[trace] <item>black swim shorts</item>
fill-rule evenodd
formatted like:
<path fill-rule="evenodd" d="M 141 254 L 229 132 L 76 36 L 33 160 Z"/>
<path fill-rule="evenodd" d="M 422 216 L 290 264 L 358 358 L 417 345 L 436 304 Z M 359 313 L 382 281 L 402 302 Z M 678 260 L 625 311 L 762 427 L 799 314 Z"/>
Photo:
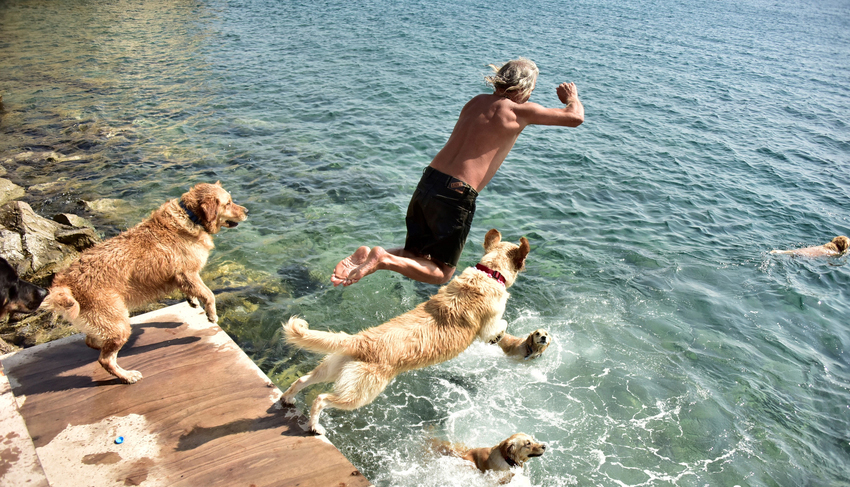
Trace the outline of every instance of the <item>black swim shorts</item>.
<path fill-rule="evenodd" d="M 433 260 L 452 267 L 456 267 L 465 244 L 473 220 L 477 191 L 463 181 L 436 170 L 428 166 L 425 170 L 410 201 L 406 218 L 407 234 L 405 250 L 424 256 L 429 256 Z"/>

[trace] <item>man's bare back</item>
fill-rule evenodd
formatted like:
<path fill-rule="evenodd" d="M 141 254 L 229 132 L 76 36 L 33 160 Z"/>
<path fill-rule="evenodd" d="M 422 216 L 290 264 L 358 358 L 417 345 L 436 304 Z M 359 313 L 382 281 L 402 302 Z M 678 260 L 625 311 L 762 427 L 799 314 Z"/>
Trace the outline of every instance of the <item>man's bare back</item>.
<path fill-rule="evenodd" d="M 496 173 L 525 127 L 529 125 L 547 125 L 577 127 L 584 121 L 584 108 L 578 98 L 575 83 L 562 83 L 555 89 L 559 98 L 566 106 L 562 108 L 548 108 L 527 101 L 535 87 L 538 68 L 530 60 L 518 59 L 505 64 L 494 76 L 487 79 L 494 85 L 494 93 L 475 96 L 462 109 L 457 122 L 446 144 L 428 165 L 444 177 L 460 180 L 450 184 L 468 186 L 475 191 L 473 198 L 487 185 Z M 387 250 L 379 246 L 371 248 L 362 246 L 335 267 L 331 280 L 334 285 L 349 285 L 374 272 L 383 269 L 395 271 L 417 281 L 435 284 L 447 283 L 454 272 L 457 262 L 443 262 L 427 254 L 407 249 L 411 239 L 411 213 L 417 195 L 415 193 L 408 211 L 408 240 L 403 248 Z M 451 237 L 459 240 L 455 257 L 459 256 L 467 235 L 462 231 Z M 467 218 L 471 225 L 474 202 Z"/>
<path fill-rule="evenodd" d="M 443 149 L 434 158 L 429 166 L 464 181 L 480 192 L 489 183 L 514 145 L 522 130 L 528 125 L 534 124 L 576 127 L 582 123 L 584 118 L 584 109 L 578 98 L 574 83 L 563 83 L 557 89 L 558 96 L 567 106 L 561 109 L 549 108 L 524 100 L 516 101 L 504 92 L 478 95 L 468 102 L 462 110 L 452 133 Z"/>

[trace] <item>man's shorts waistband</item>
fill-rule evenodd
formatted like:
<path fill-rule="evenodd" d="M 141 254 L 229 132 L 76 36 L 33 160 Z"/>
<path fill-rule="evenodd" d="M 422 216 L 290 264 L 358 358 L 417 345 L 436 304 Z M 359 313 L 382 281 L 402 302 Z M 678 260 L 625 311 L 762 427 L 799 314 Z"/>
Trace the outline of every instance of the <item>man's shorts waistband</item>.
<path fill-rule="evenodd" d="M 430 181 L 445 185 L 445 187 L 460 194 L 470 194 L 477 197 L 478 192 L 467 183 L 459 179 L 441 172 L 427 165 L 423 172 L 423 179 L 427 178 Z"/>

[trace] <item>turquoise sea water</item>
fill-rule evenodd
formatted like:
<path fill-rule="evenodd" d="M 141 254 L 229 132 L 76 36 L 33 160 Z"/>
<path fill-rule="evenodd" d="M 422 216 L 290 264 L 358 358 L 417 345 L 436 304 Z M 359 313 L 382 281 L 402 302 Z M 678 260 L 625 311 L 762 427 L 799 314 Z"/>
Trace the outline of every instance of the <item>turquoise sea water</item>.
<path fill-rule="evenodd" d="M 318 357 L 280 343 L 279 323 L 297 312 L 317 328 L 355 332 L 408 310 L 437 289 L 379 272 L 348 288 L 333 288 L 328 279 L 335 263 L 362 244 L 402 245 L 404 210 L 422 169 L 443 145 L 465 100 L 485 91 L 486 65 L 525 55 L 542 70 L 532 101 L 556 107 L 555 85 L 573 80 L 586 107 L 586 123 L 575 129 L 528 127 L 493 182 L 483 191 L 461 268 L 476 263 L 485 231 L 495 227 L 513 242 L 526 235 L 532 245 L 527 270 L 512 289 L 506 317 L 515 336 L 545 327 L 556 341 L 539 361 L 517 363 L 505 359 L 496 347 L 476 344 L 454 361 L 401 376 L 373 404 L 353 412 L 328 410 L 323 417 L 331 439 L 376 486 L 489 486 L 491 481 L 451 459 L 431 457 L 422 450 L 429 435 L 473 446 L 489 446 L 521 430 L 551 446 L 543 457 L 532 460 L 512 485 L 557 486 L 831 486 L 850 485 L 850 317 L 847 258 L 813 260 L 767 254 L 772 249 L 821 244 L 850 230 L 850 87 L 850 6 L 845 2 L 695 1 L 465 2 L 303 2 L 259 0 L 147 1 L 0 0 L 0 161 L 26 150 L 53 150 L 82 159 L 68 162 L 4 163 L 8 178 L 26 187 L 53 182 L 53 192 L 29 191 L 27 202 L 47 216 L 81 199 L 116 198 L 125 202 L 125 213 L 101 221 L 107 234 L 128 227 L 196 182 L 220 181 L 251 212 L 247 222 L 218 236 L 209 269 L 240 269 L 280 284 L 280 293 L 246 291 L 251 305 L 224 313 L 221 324 L 282 388 L 317 364 Z M 321 388 L 315 387 L 298 401 L 303 412 Z"/>

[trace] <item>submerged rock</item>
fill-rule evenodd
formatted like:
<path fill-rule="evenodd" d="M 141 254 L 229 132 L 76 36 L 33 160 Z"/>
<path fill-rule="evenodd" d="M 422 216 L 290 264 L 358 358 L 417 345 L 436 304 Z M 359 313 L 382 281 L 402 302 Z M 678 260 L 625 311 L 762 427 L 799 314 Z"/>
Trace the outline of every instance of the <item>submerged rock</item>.
<path fill-rule="evenodd" d="M 2 161 L 6 164 L 39 163 L 50 162 L 56 162 L 77 161 L 83 158 L 80 156 L 66 156 L 54 151 L 26 151 L 5 159 Z"/>
<path fill-rule="evenodd" d="M 105 198 L 89 201 L 82 200 L 78 203 L 81 205 L 88 211 L 95 214 L 113 216 L 126 215 L 134 210 L 131 205 L 122 200 L 118 199 Z"/>

